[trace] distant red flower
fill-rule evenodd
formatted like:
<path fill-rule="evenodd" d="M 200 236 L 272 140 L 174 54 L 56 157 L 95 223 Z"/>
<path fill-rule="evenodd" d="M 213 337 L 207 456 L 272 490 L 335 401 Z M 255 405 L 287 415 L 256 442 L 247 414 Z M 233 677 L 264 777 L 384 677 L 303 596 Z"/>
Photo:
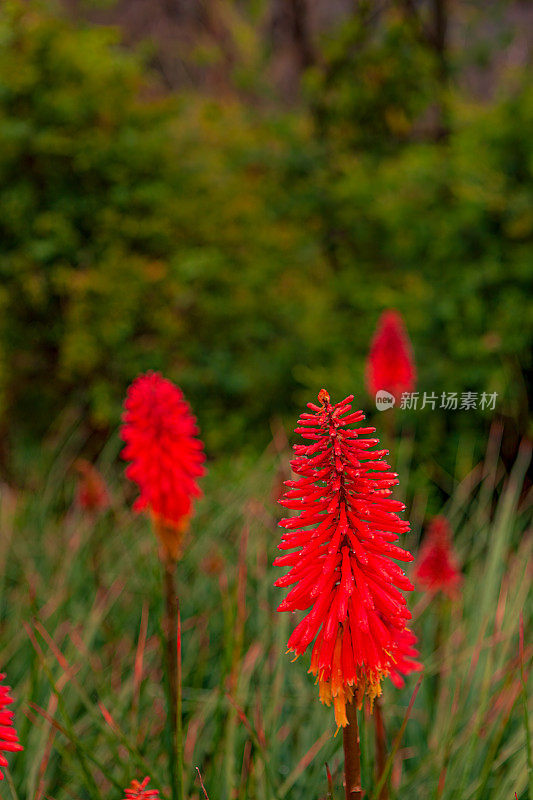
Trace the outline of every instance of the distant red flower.
<path fill-rule="evenodd" d="M 416 372 L 411 344 L 400 314 L 393 310 L 387 310 L 381 316 L 371 346 L 366 368 L 366 375 L 367 389 L 370 396 L 374 397 L 379 390 L 385 390 L 394 396 L 398 404 L 403 392 L 413 392 L 416 382 Z"/>
<path fill-rule="evenodd" d="M 105 510 L 110 504 L 108 491 L 104 480 L 95 466 L 83 458 L 79 458 L 74 463 L 74 469 L 79 473 L 79 480 L 77 492 L 77 501 L 79 506 L 83 509 L 92 512 Z"/>
<path fill-rule="evenodd" d="M 179 388 L 157 373 L 147 373 L 136 378 L 129 388 L 125 404 L 124 422 L 121 435 L 126 445 L 121 455 L 131 462 L 126 471 L 127 477 L 138 485 L 141 494 L 134 505 L 135 511 L 149 510 L 153 517 L 156 531 L 168 556 L 173 559 L 179 558 L 182 540 L 192 511 L 193 500 L 201 494 L 196 480 L 204 474 L 203 462 L 205 458 L 195 419 Z"/>
<path fill-rule="evenodd" d="M 443 516 L 437 516 L 430 523 L 418 555 L 415 567 L 414 576 L 415 583 L 425 590 L 435 593 L 441 590 L 450 597 L 456 596 L 460 585 L 462 581 L 462 577 L 452 543 L 453 535 L 448 521 Z"/>
<path fill-rule="evenodd" d="M 150 790 L 145 788 L 149 782 L 150 778 L 146 776 L 142 783 L 136 780 L 133 780 L 130 787 L 125 790 L 125 798 L 122 800 L 156 800 L 159 796 L 159 792 L 156 790 Z"/>
<path fill-rule="evenodd" d="M 18 736 L 13 724 L 14 713 L 5 709 L 14 701 L 10 695 L 11 688 L 0 684 L 0 767 L 7 767 L 8 763 L 3 753 L 6 752 L 15 752 L 23 750 L 22 746 L 19 742 Z M 4 680 L 7 675 L 0 673 L 0 683 Z M 0 768 L 0 780 L 3 780 L 4 776 Z"/>
<path fill-rule="evenodd" d="M 292 469 L 301 478 L 284 482 L 289 488 L 280 504 L 299 513 L 280 522 L 285 529 L 279 549 L 295 551 L 274 560 L 276 565 L 291 567 L 289 573 L 275 582 L 282 587 L 295 584 L 279 607 L 279 611 L 309 611 L 290 636 L 287 647 L 299 657 L 314 640 L 310 671 L 317 676 L 321 701 L 329 705 L 333 701 L 337 726 L 347 725 L 346 704 L 354 699 L 360 708 L 365 693 L 372 699 L 381 694 L 381 679 L 394 669 L 399 637 L 411 615 L 401 591 L 413 588 L 403 571 L 391 559 L 411 561 L 412 556 L 394 544 L 399 534 L 409 530 L 409 522 L 400 520 L 395 512 L 404 510 L 404 504 L 389 497 L 399 478 L 383 460 L 387 450 L 370 451 L 380 440 L 360 437 L 376 432 L 374 428 L 349 428 L 365 418 L 361 411 L 350 413 L 353 395 L 332 406 L 328 392 L 322 390 L 319 395 L 320 406 L 308 404 L 312 412 L 302 414 L 296 432 L 313 443 L 296 446 Z"/>
<path fill-rule="evenodd" d="M 417 642 L 417 636 L 407 627 L 399 633 L 397 640 L 397 649 L 395 653 L 395 662 L 391 669 L 389 677 L 394 686 L 399 689 L 406 685 L 403 676 L 423 670 L 423 666 L 418 660 L 419 654 L 415 646 Z"/>

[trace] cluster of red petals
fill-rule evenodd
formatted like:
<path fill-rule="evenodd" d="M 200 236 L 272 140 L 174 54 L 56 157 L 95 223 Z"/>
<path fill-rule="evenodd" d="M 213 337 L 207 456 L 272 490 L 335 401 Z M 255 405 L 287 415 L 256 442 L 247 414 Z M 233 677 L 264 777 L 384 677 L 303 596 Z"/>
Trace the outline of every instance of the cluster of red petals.
<path fill-rule="evenodd" d="M 391 669 L 389 677 L 391 681 L 396 688 L 401 689 L 405 685 L 404 676 L 412 673 L 421 671 L 424 667 L 418 660 L 419 654 L 415 646 L 417 642 L 417 637 L 410 629 L 406 628 L 399 633 L 397 640 L 397 648 L 395 652 L 395 661 Z"/>
<path fill-rule="evenodd" d="M 384 390 L 395 396 L 396 402 L 400 401 L 402 393 L 414 391 L 416 380 L 416 372 L 411 344 L 402 319 L 399 313 L 393 310 L 388 310 L 381 315 L 376 331 L 372 341 L 366 369 L 367 388 L 370 396 L 374 397 L 379 390 Z"/>
<path fill-rule="evenodd" d="M 134 780 L 132 782 L 130 788 L 125 790 L 125 798 L 122 800 L 156 800 L 159 796 L 159 792 L 156 790 L 151 790 L 145 788 L 149 782 L 149 777 L 147 777 L 141 782 Z"/>
<path fill-rule="evenodd" d="M 452 543 L 453 535 L 448 521 L 443 516 L 437 516 L 430 523 L 417 558 L 414 574 L 415 583 L 424 589 L 432 593 L 442 591 L 450 597 L 456 597 L 462 581 L 462 577 Z"/>
<path fill-rule="evenodd" d="M 131 462 L 126 471 L 126 476 L 138 485 L 140 496 L 134 506 L 135 510 L 148 510 L 168 528 L 182 530 L 192 511 L 193 500 L 201 494 L 196 480 L 204 474 L 203 463 L 205 459 L 195 419 L 180 389 L 158 373 L 151 372 L 137 377 L 128 389 L 121 435 L 126 444 L 122 454 L 123 458 Z"/>
<path fill-rule="evenodd" d="M 8 766 L 7 760 L 3 754 L 5 752 L 15 752 L 23 750 L 23 748 L 19 741 L 17 733 L 13 725 L 13 712 L 5 709 L 14 701 L 10 695 L 11 688 L 1 684 L 6 676 L 0 673 L 0 767 L 4 767 Z M 5 778 L 0 768 L 0 780 Z"/>
<path fill-rule="evenodd" d="M 311 413 L 301 414 L 296 432 L 312 443 L 293 447 L 297 457 L 290 463 L 299 479 L 286 481 L 288 489 L 280 503 L 298 514 L 279 522 L 285 530 L 279 549 L 294 551 L 275 559 L 275 565 L 290 567 L 289 573 L 275 582 L 280 587 L 294 586 L 279 607 L 278 611 L 301 611 L 310 609 L 289 638 L 288 648 L 299 657 L 314 640 L 310 671 L 317 676 L 321 700 L 329 705 L 333 702 L 337 726 L 347 725 L 346 704 L 355 698 L 359 707 L 365 693 L 372 699 L 381 693 L 381 680 L 400 663 L 402 650 L 407 643 L 406 622 L 411 616 L 401 590 L 411 591 L 413 587 L 401 569 L 392 559 L 411 562 L 412 556 L 395 544 L 399 535 L 409 530 L 409 523 L 400 519 L 396 512 L 404 511 L 404 504 L 389 497 L 399 478 L 383 459 L 387 451 L 370 449 L 379 444 L 378 438 L 362 438 L 376 432 L 372 427 L 349 427 L 365 419 L 361 411 L 351 412 L 352 395 L 333 406 L 327 392 L 323 389 L 319 395 L 320 406 L 308 403 Z"/>
<path fill-rule="evenodd" d="M 78 473 L 79 479 L 77 490 L 77 501 L 79 506 L 83 509 L 90 512 L 102 511 L 109 507 L 110 503 L 109 496 L 105 482 L 96 467 L 84 459 L 80 458 L 74 463 L 74 467 Z"/>

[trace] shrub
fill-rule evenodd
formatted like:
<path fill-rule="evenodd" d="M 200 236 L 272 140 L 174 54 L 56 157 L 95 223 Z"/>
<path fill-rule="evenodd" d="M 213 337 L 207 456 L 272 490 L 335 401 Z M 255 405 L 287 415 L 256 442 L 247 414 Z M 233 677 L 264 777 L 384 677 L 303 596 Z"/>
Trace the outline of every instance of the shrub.
<path fill-rule="evenodd" d="M 68 405 L 94 430 L 117 424 L 124 388 L 141 370 L 158 369 L 180 384 L 197 411 L 209 452 L 267 442 L 271 419 L 293 414 L 306 397 L 327 384 L 336 396 L 363 385 L 363 364 L 379 312 L 391 306 L 401 310 L 413 341 L 422 391 L 499 391 L 499 411 L 525 429 L 531 334 L 526 299 L 531 280 L 531 91 L 520 84 L 487 106 L 474 106 L 457 97 L 448 97 L 449 137 L 442 139 L 421 138 L 417 122 L 431 103 L 432 71 L 427 57 L 395 17 L 377 36 L 364 38 L 358 28 L 338 33 L 326 54 L 324 78 L 317 69 L 308 76 L 309 105 L 288 111 L 252 110 L 236 99 L 211 100 L 192 94 L 164 99 L 149 81 L 138 59 L 120 49 L 116 33 L 102 28 L 82 29 L 24 3 L 10 2 L 0 11 L 0 273 L 0 394 L 5 428 L 37 439 Z M 487 415 L 417 412 L 415 419 L 426 431 L 418 461 L 438 455 L 451 463 L 462 435 L 474 444 Z M 383 87 L 375 95 L 367 88 L 379 62 Z M 426 70 L 423 85 L 412 79 L 418 70 Z"/>

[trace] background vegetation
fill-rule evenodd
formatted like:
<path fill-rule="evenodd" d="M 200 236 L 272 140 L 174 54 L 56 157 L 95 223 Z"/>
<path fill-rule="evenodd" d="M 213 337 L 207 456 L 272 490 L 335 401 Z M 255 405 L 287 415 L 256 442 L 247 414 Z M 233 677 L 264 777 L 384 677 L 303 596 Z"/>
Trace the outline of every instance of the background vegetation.
<path fill-rule="evenodd" d="M 158 368 L 181 385 L 197 411 L 211 456 L 267 444 L 272 419 L 292 420 L 298 408 L 326 383 L 333 395 L 355 392 L 361 405 L 374 408 L 362 385 L 364 361 L 379 312 L 392 305 L 402 311 L 414 344 L 420 391 L 499 392 L 497 414 L 506 419 L 510 438 L 526 432 L 531 385 L 531 342 L 533 99 L 527 63 L 504 69 L 488 98 L 477 99 L 462 86 L 475 56 L 450 44 L 447 54 L 419 29 L 424 21 L 393 4 L 380 14 L 365 4 L 319 38 L 320 50 L 303 73 L 299 102 L 275 104 L 253 63 L 235 64 L 229 74 L 235 88 L 218 94 L 188 87 L 164 95 L 136 56 L 120 47 L 116 31 L 75 23 L 42 7 L 7 1 L 0 15 L 0 271 L 0 381 L 4 442 L 38 441 L 69 409 L 95 436 L 94 452 L 117 421 L 126 385 L 141 370 Z M 459 439 L 481 456 L 489 417 L 478 413 L 426 413 L 401 418 L 425 431 L 416 441 L 417 462 L 437 460 L 452 472 Z M 246 93 L 240 86 L 245 64 L 249 80 Z"/>
<path fill-rule="evenodd" d="M 124 797 L 120 788 L 147 774 L 168 798 L 167 729 L 160 626 L 163 602 L 156 540 L 145 517 L 135 517 L 113 466 L 120 444 L 116 438 L 110 441 L 98 464 L 111 485 L 113 509 L 95 517 L 75 506 L 71 464 L 79 442 L 67 441 L 49 464 L 44 487 L 41 469 L 33 468 L 30 476 L 42 489 L 24 494 L 2 493 L 0 660 L 14 688 L 18 731 L 26 750 L 9 757 L 19 800 L 42 798 L 93 800 Z M 285 593 L 272 587 L 281 570 L 271 567 L 279 540 L 277 493 L 289 463 L 281 437 L 255 462 L 234 458 L 231 470 L 213 468 L 202 484 L 206 494 L 198 509 L 178 571 L 182 617 L 186 798 L 204 799 L 194 769 L 198 765 L 211 800 L 327 800 L 326 760 L 331 768 L 336 799 L 343 797 L 341 737 L 335 735 L 333 712 L 319 703 L 306 656 L 293 663 L 285 650 L 293 620 L 274 609 Z M 409 599 L 425 672 L 405 733 L 393 759 L 390 798 L 501 800 L 528 799 L 528 760 L 524 720 L 528 695 L 521 681 L 521 665 L 531 674 L 530 614 L 531 494 L 523 492 L 523 480 L 532 452 L 526 445 L 509 475 L 499 460 L 500 431 L 493 431 L 486 458 L 456 489 L 443 510 L 452 525 L 465 580 L 457 602 L 416 593 Z M 417 679 L 415 673 L 400 692 L 385 680 L 384 711 L 389 752 L 395 741 Z M 373 718 L 366 713 L 363 730 L 363 787 L 375 799 Z M 418 493 L 410 510 L 414 528 L 402 544 L 415 553 L 428 495 Z M 519 653 L 519 622 L 523 612 L 526 633 L 522 659 Z M 410 476 L 407 464 L 396 462 L 404 487 Z M 0 797 L 13 800 L 4 780 Z"/>

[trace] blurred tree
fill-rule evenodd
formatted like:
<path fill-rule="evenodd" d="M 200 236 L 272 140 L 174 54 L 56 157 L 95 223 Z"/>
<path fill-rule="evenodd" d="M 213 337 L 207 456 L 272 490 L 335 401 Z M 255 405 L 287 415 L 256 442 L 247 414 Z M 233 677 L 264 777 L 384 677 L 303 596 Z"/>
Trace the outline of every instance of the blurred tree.
<path fill-rule="evenodd" d="M 117 37 L 104 30 L 74 31 L 70 26 L 20 3 L 5 3 L 1 13 L 0 91 L 1 147 L 1 264 L 4 310 L 1 339 L 4 353 L 3 404 L 38 426 L 49 420 L 59 395 L 69 392 L 76 381 L 83 381 L 91 396 L 96 419 L 108 419 L 110 409 L 105 377 L 114 369 L 109 351 L 119 352 L 132 334 L 147 327 L 145 311 L 150 302 L 150 271 L 158 255 L 168 249 L 170 222 L 163 210 L 172 197 L 172 185 L 164 179 L 171 154 L 168 129 L 169 107 L 162 103 L 138 101 L 142 78 L 136 63 L 116 50 Z M 89 301 L 98 309 L 98 322 L 86 312 Z M 120 354 L 128 361 L 127 347 Z"/>
<path fill-rule="evenodd" d="M 533 17 L 531 4 L 520 0 L 486 0 L 482 3 L 444 0 L 385 0 L 371 3 L 367 0 L 204 0 L 200 2 L 175 0 L 42 0 L 56 13 L 59 8 L 66 9 L 73 19 L 120 26 L 128 45 L 136 47 L 142 44 L 149 54 L 151 66 L 160 76 L 164 85 L 172 91 L 192 88 L 218 96 L 220 91 L 245 94 L 255 102 L 297 103 L 301 100 L 300 81 L 307 68 L 321 59 L 323 41 L 335 36 L 338 28 L 352 19 L 365 16 L 370 8 L 375 28 L 392 10 L 401 15 L 423 44 L 436 58 L 442 84 L 446 84 L 450 78 L 466 81 L 483 97 L 489 97 L 504 69 L 510 64 L 516 67 L 523 63 L 531 46 L 530 30 Z"/>
<path fill-rule="evenodd" d="M 352 16 L 324 45 L 306 76 L 306 107 L 280 111 L 250 107 L 224 92 L 216 101 L 192 92 L 162 100 L 160 88 L 147 80 L 139 60 L 119 47 L 116 35 L 104 28 L 81 28 L 25 2 L 8 2 L 0 9 L 0 308 L 0 391 L 4 432 L 38 438 L 68 405 L 90 429 L 104 431 L 117 422 L 124 389 L 139 370 L 160 369 L 182 386 L 199 417 L 210 453 L 265 443 L 273 417 L 291 415 L 325 384 L 333 394 L 363 393 L 363 364 L 378 315 L 388 306 L 401 310 L 414 343 L 422 392 L 499 391 L 499 411 L 525 431 L 531 363 L 532 201 L 532 93 L 522 70 L 491 103 L 475 103 L 451 86 L 447 91 L 447 137 L 436 135 L 431 112 L 441 91 L 438 58 L 400 8 L 375 18 Z M 424 428 L 415 458 L 422 463 L 434 458 L 452 467 L 460 437 L 482 450 L 489 413 L 426 410 L 401 417 Z"/>
<path fill-rule="evenodd" d="M 92 427 L 116 422 L 124 386 L 140 369 L 162 369 L 179 382 L 207 421 L 212 444 L 242 441 L 245 430 L 286 407 L 292 384 L 292 365 L 300 344 L 290 334 L 298 306 L 300 268 L 314 260 L 313 243 L 287 220 L 275 180 L 280 151 L 292 135 L 290 120 L 284 127 L 250 120 L 239 105 L 154 99 L 154 92 L 144 80 L 138 61 L 118 48 L 116 35 L 103 28 L 81 29 L 21 2 L 5 3 L 0 15 L 0 129 L 2 321 L 0 332 L 4 429 L 20 423 L 23 429 L 41 434 L 65 403 L 75 403 Z M 261 378 L 257 377 L 257 359 L 261 359 Z"/>

